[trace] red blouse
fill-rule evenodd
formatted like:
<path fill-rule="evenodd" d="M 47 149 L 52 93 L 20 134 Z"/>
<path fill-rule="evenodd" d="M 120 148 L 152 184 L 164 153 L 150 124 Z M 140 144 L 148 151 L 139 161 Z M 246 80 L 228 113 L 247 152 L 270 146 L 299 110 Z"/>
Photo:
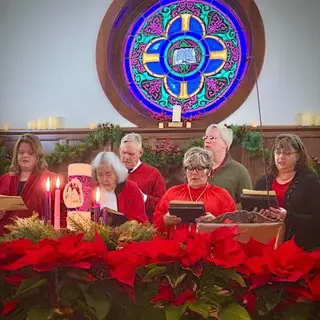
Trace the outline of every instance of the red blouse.
<path fill-rule="evenodd" d="M 291 181 L 285 184 L 282 184 L 278 183 L 276 179 L 274 179 L 272 185 L 272 190 L 275 191 L 276 194 L 279 207 L 284 207 L 284 202 L 285 194 L 291 182 Z"/>
<path fill-rule="evenodd" d="M 215 186 L 209 184 L 205 187 L 195 189 L 195 188 L 188 187 L 187 183 L 182 185 L 174 186 L 167 191 L 162 198 L 156 208 L 154 215 L 154 223 L 156 227 L 160 228 L 164 227 L 163 220 L 164 215 L 168 212 L 169 204 L 170 200 L 191 201 L 199 201 L 203 202 L 207 213 L 208 211 L 215 216 L 218 216 L 226 212 L 232 212 L 237 210 L 236 205 L 233 199 L 230 195 L 225 189 Z M 205 190 L 203 189 L 208 188 Z"/>

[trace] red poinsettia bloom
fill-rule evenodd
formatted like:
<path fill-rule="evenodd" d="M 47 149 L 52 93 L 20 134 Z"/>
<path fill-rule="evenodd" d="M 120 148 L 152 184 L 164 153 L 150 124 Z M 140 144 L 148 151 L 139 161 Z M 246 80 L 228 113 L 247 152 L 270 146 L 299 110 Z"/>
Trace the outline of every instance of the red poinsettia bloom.
<path fill-rule="evenodd" d="M 225 268 L 235 268 L 243 264 L 245 260 L 245 255 L 243 251 L 238 242 L 232 238 L 227 238 L 226 240 L 220 241 L 215 244 L 210 256 L 209 255 L 206 259 L 207 262 L 213 263 L 220 267 Z"/>
<path fill-rule="evenodd" d="M 15 275 L 10 275 L 5 277 L 4 279 L 6 283 L 13 285 L 18 286 L 22 283 L 21 282 L 27 278 L 27 276 L 23 274 L 13 274 Z"/>
<path fill-rule="evenodd" d="M 40 272 L 44 272 L 52 270 L 57 267 L 62 266 L 67 266 L 82 269 L 89 269 L 91 265 L 90 260 L 101 258 L 107 260 L 108 251 L 106 246 L 100 236 L 97 233 L 94 242 L 83 241 L 81 233 L 80 235 L 76 235 L 63 237 L 57 240 L 52 240 L 46 239 L 39 242 L 38 244 L 26 251 L 25 255 L 19 259 L 6 266 L 5 269 L 10 270 L 17 270 L 24 267 L 29 266 L 35 270 Z"/>
<path fill-rule="evenodd" d="M 1 311 L 1 316 L 4 316 L 10 313 L 14 310 L 15 310 L 18 304 L 18 301 L 14 300 L 10 301 L 8 301 L 4 303 Z"/>
<path fill-rule="evenodd" d="M 179 242 L 183 248 L 183 254 L 181 257 L 181 264 L 186 267 L 190 267 L 195 266 L 197 262 L 203 260 L 209 255 L 211 250 L 210 235 L 209 233 L 204 233 L 200 234 L 192 230 L 191 232 L 187 229 L 180 229 L 173 233 L 173 239 Z"/>
<path fill-rule="evenodd" d="M 7 242 L 0 244 L 0 269 L 6 269 L 7 265 L 9 265 L 13 262 L 23 257 L 27 250 L 33 249 L 32 248 L 36 245 L 30 241 L 26 239 L 20 239 L 13 241 Z"/>
<path fill-rule="evenodd" d="M 163 302 L 167 302 L 176 306 L 182 305 L 187 302 L 190 301 L 195 301 L 196 299 L 195 293 L 191 290 L 187 289 L 180 293 L 175 297 L 175 295 L 171 286 L 167 284 L 162 284 L 159 289 L 159 293 L 155 296 L 153 298 L 150 303 Z"/>
<path fill-rule="evenodd" d="M 295 282 L 301 278 L 307 275 L 314 266 L 314 258 L 308 253 L 304 251 L 295 244 L 294 240 L 290 240 L 282 244 L 275 250 L 271 254 L 268 265 L 268 268 L 273 275 L 272 278 L 273 281 Z"/>
<path fill-rule="evenodd" d="M 320 274 L 318 273 L 312 277 L 309 277 L 306 281 L 309 289 L 310 289 L 312 296 L 312 300 L 320 301 Z"/>

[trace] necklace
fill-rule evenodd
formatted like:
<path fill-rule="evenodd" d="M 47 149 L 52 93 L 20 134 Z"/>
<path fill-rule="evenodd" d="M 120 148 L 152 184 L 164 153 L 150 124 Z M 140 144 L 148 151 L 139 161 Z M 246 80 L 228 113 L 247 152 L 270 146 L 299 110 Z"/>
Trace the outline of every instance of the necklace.
<path fill-rule="evenodd" d="M 202 196 L 205 192 L 209 186 L 209 184 L 207 181 L 206 186 L 202 192 L 201 193 L 196 200 L 193 200 L 190 189 L 189 185 L 187 185 L 189 196 L 190 200 L 193 202 L 197 202 Z"/>
<path fill-rule="evenodd" d="M 291 181 L 295 175 L 295 171 L 292 175 L 286 178 L 277 177 L 276 179 L 280 182 L 285 183 Z"/>

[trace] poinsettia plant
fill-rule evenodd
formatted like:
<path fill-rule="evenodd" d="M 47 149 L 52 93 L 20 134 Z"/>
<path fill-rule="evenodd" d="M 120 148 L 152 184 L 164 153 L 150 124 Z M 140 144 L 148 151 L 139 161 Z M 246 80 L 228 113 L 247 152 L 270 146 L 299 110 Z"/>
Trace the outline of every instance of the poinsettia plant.
<path fill-rule="evenodd" d="M 193 230 L 177 230 L 171 234 L 170 238 L 163 238 L 158 235 L 149 241 L 123 243 L 120 249 L 110 251 L 98 232 L 92 241 L 85 240 L 81 234 L 68 235 L 55 239 L 45 239 L 35 242 L 25 239 L 21 239 L 5 242 L 0 245 L 0 295 L 2 304 L 1 319 L 127 319 L 164 319 L 168 320 L 185 319 L 218 319 L 222 320 L 235 319 L 320 319 L 319 305 L 320 297 L 320 251 L 306 252 L 296 246 L 293 240 L 282 244 L 274 250 L 274 243 L 263 244 L 251 239 L 246 245 L 235 240 L 237 229 L 224 226 L 210 233 L 200 234 Z"/>

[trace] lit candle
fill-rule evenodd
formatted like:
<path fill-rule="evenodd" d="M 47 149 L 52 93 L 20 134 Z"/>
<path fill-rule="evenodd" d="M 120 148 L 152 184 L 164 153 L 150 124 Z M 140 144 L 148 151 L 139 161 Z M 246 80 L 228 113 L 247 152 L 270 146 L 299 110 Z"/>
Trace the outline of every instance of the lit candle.
<path fill-rule="evenodd" d="M 10 129 L 10 125 L 8 124 L 4 124 L 3 129 L 4 130 L 6 131 Z"/>
<path fill-rule="evenodd" d="M 172 122 L 181 122 L 181 106 L 179 105 L 174 105 L 173 107 L 172 118 Z"/>
<path fill-rule="evenodd" d="M 60 201 L 60 177 L 58 176 L 56 180 L 55 198 L 54 203 L 54 227 L 56 230 L 60 229 L 60 216 L 61 212 Z"/>
<path fill-rule="evenodd" d="M 104 225 L 108 224 L 107 223 L 108 216 L 108 212 L 107 208 L 103 208 L 102 211 L 102 220 Z"/>
<path fill-rule="evenodd" d="M 48 177 L 46 181 L 46 191 L 45 206 L 44 221 L 47 222 L 49 221 L 51 224 L 51 186 L 50 177 Z"/>
<path fill-rule="evenodd" d="M 94 211 L 94 221 L 97 222 L 99 221 L 100 215 L 100 202 L 99 204 L 100 198 L 100 188 L 98 187 L 96 191 L 96 195 Z"/>

